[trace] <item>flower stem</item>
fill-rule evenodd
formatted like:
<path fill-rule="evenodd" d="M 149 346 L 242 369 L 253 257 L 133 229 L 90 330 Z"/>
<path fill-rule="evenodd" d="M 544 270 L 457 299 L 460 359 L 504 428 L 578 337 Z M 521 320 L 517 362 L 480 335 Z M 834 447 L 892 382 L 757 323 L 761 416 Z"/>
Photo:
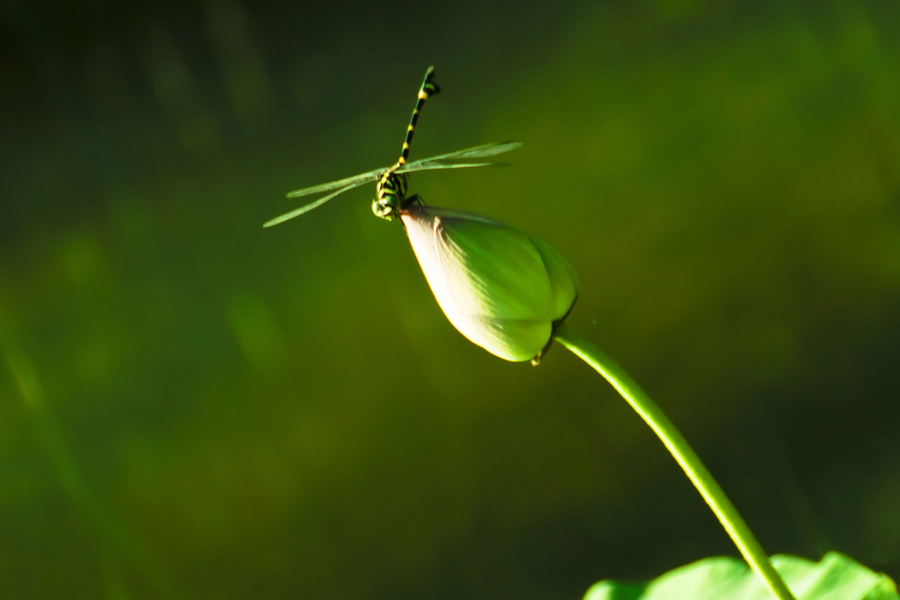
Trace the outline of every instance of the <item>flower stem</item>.
<path fill-rule="evenodd" d="M 563 323 L 556 328 L 554 338 L 601 374 L 638 413 L 657 435 L 682 468 L 716 516 L 753 570 L 763 577 L 771 590 L 779 600 L 796 600 L 772 565 L 764 551 L 732 503 L 682 435 L 669 419 L 638 385 L 618 364 L 599 349 Z"/>

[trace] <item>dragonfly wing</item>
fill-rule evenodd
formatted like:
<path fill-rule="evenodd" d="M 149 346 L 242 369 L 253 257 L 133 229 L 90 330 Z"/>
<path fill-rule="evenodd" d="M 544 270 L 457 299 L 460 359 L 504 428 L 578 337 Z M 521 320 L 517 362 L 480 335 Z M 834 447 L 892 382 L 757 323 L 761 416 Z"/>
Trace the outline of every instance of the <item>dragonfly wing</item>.
<path fill-rule="evenodd" d="M 513 150 L 521 146 L 522 142 L 501 142 L 499 143 L 493 143 L 466 149 L 446 154 L 435 156 L 410 163 L 408 167 L 435 161 L 441 161 L 492 156 Z M 407 170 L 419 170 L 417 169 L 411 169 L 407 168 Z"/>
<path fill-rule="evenodd" d="M 384 173 L 385 169 L 378 169 L 373 171 L 344 179 L 314 186 L 294 191 L 287 194 L 287 198 L 294 198 L 314 194 L 327 192 L 350 185 L 353 186 L 376 180 Z"/>
<path fill-rule="evenodd" d="M 508 166 L 504 163 L 485 162 L 483 163 L 449 163 L 434 161 L 419 161 L 400 168 L 397 172 L 404 173 L 416 171 L 444 169 L 465 168 L 493 166 Z"/>
<path fill-rule="evenodd" d="M 307 204 L 273 219 L 265 223 L 262 227 L 271 227 L 303 214 L 321 205 L 342 193 L 369 182 L 368 177 L 354 182 L 317 200 Z"/>

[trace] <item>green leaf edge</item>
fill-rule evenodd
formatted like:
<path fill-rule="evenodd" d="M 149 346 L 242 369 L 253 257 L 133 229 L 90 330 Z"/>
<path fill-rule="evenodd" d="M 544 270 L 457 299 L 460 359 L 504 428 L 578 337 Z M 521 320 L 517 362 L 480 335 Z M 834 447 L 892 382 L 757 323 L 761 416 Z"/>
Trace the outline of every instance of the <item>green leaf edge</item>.
<path fill-rule="evenodd" d="M 651 581 L 639 584 L 605 580 L 593 585 L 584 596 L 584 600 L 767 600 L 773 596 L 761 579 L 741 560 L 731 557 L 711 557 L 672 570 Z M 818 564 L 792 555 L 776 555 L 771 558 L 773 564 L 799 600 L 900 600 L 895 583 L 885 573 L 876 573 L 843 554 L 829 551 Z M 855 588 L 849 597 L 843 590 L 849 586 Z M 829 589 L 829 584 L 837 586 Z"/>

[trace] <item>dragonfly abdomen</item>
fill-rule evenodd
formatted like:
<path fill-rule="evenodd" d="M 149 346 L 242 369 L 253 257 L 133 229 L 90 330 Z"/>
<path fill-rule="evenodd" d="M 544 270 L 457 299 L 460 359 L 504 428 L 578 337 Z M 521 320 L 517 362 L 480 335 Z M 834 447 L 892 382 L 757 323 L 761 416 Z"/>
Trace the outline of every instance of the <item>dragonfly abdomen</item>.
<path fill-rule="evenodd" d="M 398 165 L 404 165 L 407 161 L 410 147 L 421 109 L 429 97 L 440 92 L 440 88 L 433 81 L 433 75 L 434 69 L 432 65 L 427 71 L 424 80 L 417 97 L 417 102 L 410 121 L 402 148 L 401 156 L 398 161 Z"/>

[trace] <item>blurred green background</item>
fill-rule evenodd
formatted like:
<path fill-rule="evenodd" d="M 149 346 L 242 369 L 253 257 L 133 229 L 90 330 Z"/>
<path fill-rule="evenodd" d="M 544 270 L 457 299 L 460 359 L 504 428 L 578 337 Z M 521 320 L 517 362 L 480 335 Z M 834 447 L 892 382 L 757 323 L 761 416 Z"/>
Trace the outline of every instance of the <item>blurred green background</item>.
<path fill-rule="evenodd" d="M 503 362 L 467 341 L 442 317 L 400 227 L 371 216 L 372 184 L 298 219 L 265 231 L 261 223 L 298 205 L 284 193 L 394 163 L 422 75 L 431 63 L 444 92 L 426 105 L 412 150 L 412 160 L 492 141 L 522 140 L 509 168 L 416 174 L 411 187 L 433 205 L 477 211 L 538 235 L 571 257 L 584 287 L 569 321 L 620 361 L 683 429 L 770 553 L 787 552 L 818 560 L 827 549 L 837 549 L 897 578 L 900 574 L 900 6 L 896 2 L 671 0 L 606 2 L 299 3 L 285 0 L 123 1 L 8 0 L 0 8 L 0 596 L 12 599 L 478 598 L 573 599 L 599 578 L 647 578 L 700 557 L 737 552 L 659 442 L 608 385 L 559 346 L 537 367 Z"/>

